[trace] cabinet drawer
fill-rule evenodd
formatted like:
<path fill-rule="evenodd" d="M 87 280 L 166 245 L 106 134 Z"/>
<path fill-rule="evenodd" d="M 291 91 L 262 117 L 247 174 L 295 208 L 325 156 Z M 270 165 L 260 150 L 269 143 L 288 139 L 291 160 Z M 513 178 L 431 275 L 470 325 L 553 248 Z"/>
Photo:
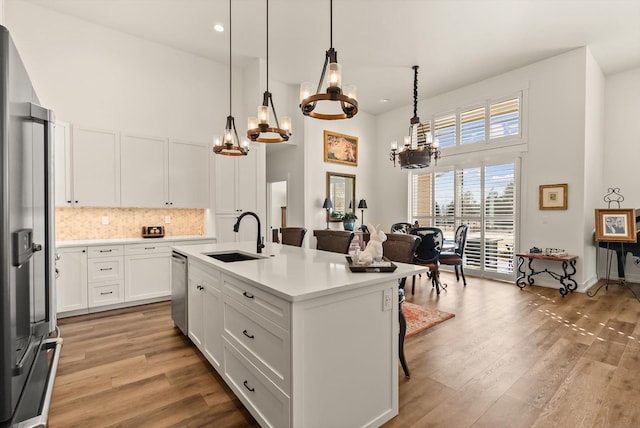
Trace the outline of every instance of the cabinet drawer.
<path fill-rule="evenodd" d="M 124 262 L 123 257 L 103 257 L 105 258 L 88 259 L 88 282 L 107 281 L 111 281 L 125 278 L 124 277 L 123 272 Z"/>
<path fill-rule="evenodd" d="M 89 306 L 94 307 L 119 303 L 124 302 L 123 289 L 124 291 L 124 284 L 122 280 L 110 282 L 108 281 L 94 284 L 89 287 Z"/>
<path fill-rule="evenodd" d="M 264 373 L 280 388 L 285 392 L 289 393 L 290 343 L 288 332 L 266 319 L 232 300 L 227 300 L 224 307 L 224 329 L 231 342 L 255 365 Z"/>
<path fill-rule="evenodd" d="M 154 244 L 152 241 L 147 244 L 141 244 L 129 245 L 125 246 L 125 255 L 150 254 L 171 254 L 171 247 L 165 243 L 166 244 Z"/>
<path fill-rule="evenodd" d="M 278 325 L 288 331 L 290 313 L 290 308 L 289 303 L 279 298 L 241 281 L 223 274 L 224 294 L 228 296 L 248 307 L 252 310 Z"/>
<path fill-rule="evenodd" d="M 261 374 L 259 370 L 240 354 L 230 343 L 225 341 L 224 346 L 225 377 L 241 400 L 262 426 L 273 427 L 290 427 L 290 401 L 288 396 L 280 390 Z"/>
<path fill-rule="evenodd" d="M 97 246 L 88 248 L 88 258 L 110 257 L 121 256 L 124 254 L 124 245 L 113 245 L 111 246 Z"/>

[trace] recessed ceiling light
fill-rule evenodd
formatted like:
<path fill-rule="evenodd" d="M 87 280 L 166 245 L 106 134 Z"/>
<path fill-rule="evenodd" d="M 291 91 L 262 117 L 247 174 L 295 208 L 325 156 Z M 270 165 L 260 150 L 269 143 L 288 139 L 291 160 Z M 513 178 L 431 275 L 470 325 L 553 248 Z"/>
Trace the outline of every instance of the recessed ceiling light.
<path fill-rule="evenodd" d="M 214 30 L 217 32 L 223 32 L 224 30 L 224 26 L 220 24 L 215 24 L 214 26 Z"/>
<path fill-rule="evenodd" d="M 386 103 L 390 101 L 389 99 L 385 98 L 381 99 L 378 101 L 381 103 Z"/>

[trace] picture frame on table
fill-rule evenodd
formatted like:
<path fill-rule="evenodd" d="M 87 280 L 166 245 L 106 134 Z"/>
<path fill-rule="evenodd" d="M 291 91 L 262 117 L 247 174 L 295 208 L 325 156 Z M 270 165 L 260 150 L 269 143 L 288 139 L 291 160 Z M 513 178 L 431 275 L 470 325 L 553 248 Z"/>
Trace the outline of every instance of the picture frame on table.
<path fill-rule="evenodd" d="M 357 166 L 358 162 L 358 137 L 347 135 L 325 130 L 324 133 L 324 161 L 327 162 L 336 163 L 353 166 Z"/>
<path fill-rule="evenodd" d="M 568 190 L 568 184 L 552 184 L 550 185 L 539 185 L 539 210 L 567 210 Z"/>
<path fill-rule="evenodd" d="M 596 241 L 613 242 L 626 242 L 635 243 L 637 240 L 636 230 L 635 209 L 624 209 L 619 208 L 615 209 L 595 209 Z"/>

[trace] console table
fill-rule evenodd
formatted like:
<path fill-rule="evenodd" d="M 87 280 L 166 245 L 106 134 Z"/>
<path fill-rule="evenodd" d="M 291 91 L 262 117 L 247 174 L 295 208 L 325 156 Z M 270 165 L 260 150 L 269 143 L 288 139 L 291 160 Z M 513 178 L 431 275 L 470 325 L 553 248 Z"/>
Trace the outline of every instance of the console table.
<path fill-rule="evenodd" d="M 571 292 L 577 289 L 577 283 L 572 277 L 576 272 L 575 264 L 578 257 L 573 255 L 555 256 L 545 255 L 541 253 L 520 253 L 515 255 L 518 257 L 518 271 L 519 275 L 516 280 L 516 285 L 522 290 L 527 284 L 534 285 L 534 276 L 541 273 L 547 273 L 555 279 L 559 281 L 561 285 L 559 291 L 563 298 L 570 290 Z M 561 274 L 546 269 L 538 271 L 533 270 L 532 264 L 535 259 L 547 261 L 561 262 L 563 273 Z M 528 273 L 521 269 L 526 259 L 528 259 Z M 571 267 L 571 272 L 567 272 L 567 267 Z"/>

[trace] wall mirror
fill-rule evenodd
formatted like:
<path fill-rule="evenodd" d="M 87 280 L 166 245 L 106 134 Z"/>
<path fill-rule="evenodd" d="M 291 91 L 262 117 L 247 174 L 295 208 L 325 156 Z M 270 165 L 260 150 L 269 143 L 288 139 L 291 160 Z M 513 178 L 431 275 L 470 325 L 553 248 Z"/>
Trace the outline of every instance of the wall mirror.
<path fill-rule="evenodd" d="M 355 213 L 356 203 L 355 193 L 356 185 L 356 176 L 351 174 L 346 174 L 331 172 L 326 172 L 327 196 L 333 204 L 333 208 L 329 210 L 327 221 L 341 221 L 344 214 L 348 212 Z"/>

